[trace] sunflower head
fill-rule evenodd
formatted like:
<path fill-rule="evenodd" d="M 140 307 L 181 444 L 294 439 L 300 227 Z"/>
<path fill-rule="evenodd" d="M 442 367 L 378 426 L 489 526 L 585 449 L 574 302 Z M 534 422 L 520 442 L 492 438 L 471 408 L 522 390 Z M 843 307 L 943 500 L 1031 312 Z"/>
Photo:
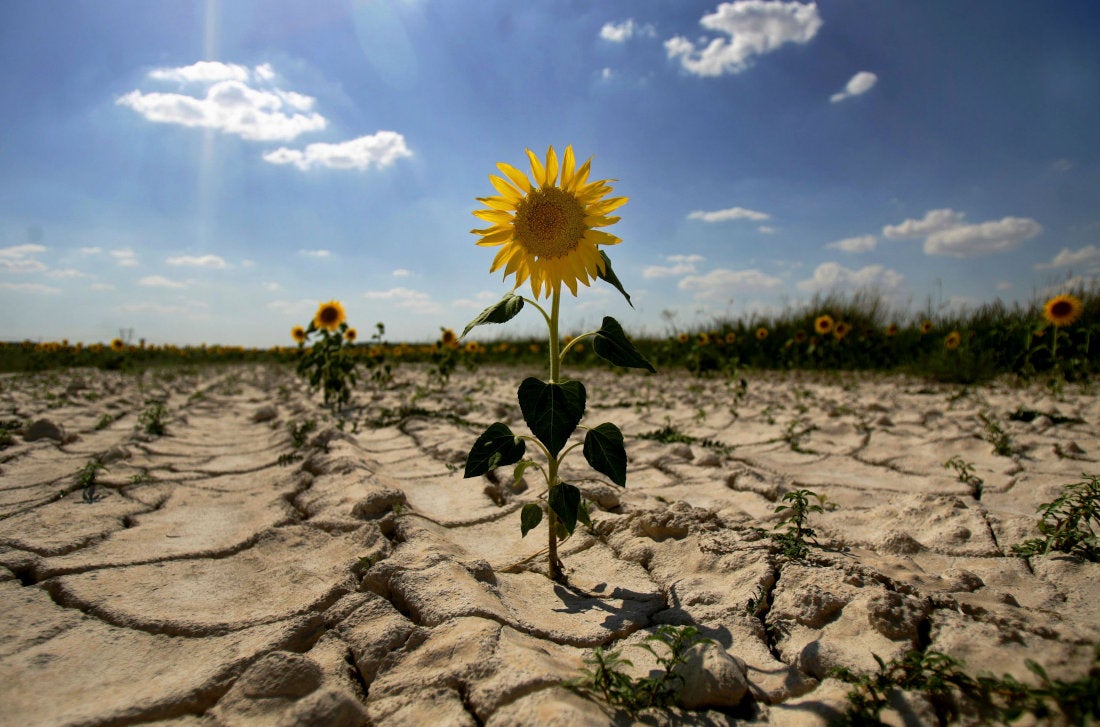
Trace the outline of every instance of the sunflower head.
<path fill-rule="evenodd" d="M 806 331 L 800 330 L 795 333 L 793 341 L 797 343 L 802 343 L 806 340 L 807 336 Z"/>
<path fill-rule="evenodd" d="M 453 348 L 458 345 L 458 339 L 454 331 L 449 328 L 442 328 L 440 342 L 444 347 Z"/>
<path fill-rule="evenodd" d="M 697 337 L 697 345 L 702 346 L 706 346 L 710 344 L 711 340 L 709 334 L 705 332 L 700 332 Z"/>
<path fill-rule="evenodd" d="M 476 341 L 470 341 L 465 344 L 464 351 L 469 354 L 477 354 L 481 353 L 483 349 L 481 345 Z"/>
<path fill-rule="evenodd" d="M 112 351 L 119 352 L 123 351 L 125 348 L 125 343 L 119 338 L 114 338 L 110 343 L 110 348 Z"/>
<path fill-rule="evenodd" d="M 734 344 L 736 341 L 736 333 L 732 331 L 726 333 L 724 338 L 726 344 Z"/>
<path fill-rule="evenodd" d="M 830 333 L 833 329 L 835 324 L 833 318 L 827 314 L 823 314 L 816 318 L 814 324 L 814 331 L 820 335 L 824 335 Z"/>
<path fill-rule="evenodd" d="M 757 339 L 762 341 L 768 337 L 769 333 L 768 329 L 762 326 L 757 328 L 755 332 L 755 336 Z"/>
<path fill-rule="evenodd" d="M 895 336 L 898 332 L 898 327 L 896 323 L 892 323 L 886 328 L 885 334 L 887 337 L 891 337 Z"/>
<path fill-rule="evenodd" d="M 920 334 L 927 334 L 931 332 L 933 328 L 933 323 L 929 320 L 924 320 L 920 326 Z"/>
<path fill-rule="evenodd" d="M 501 246 L 491 266 L 491 273 L 503 268 L 505 277 L 514 274 L 516 288 L 529 280 L 535 298 L 558 291 L 563 282 L 575 296 L 578 282 L 587 285 L 606 270 L 598 246 L 618 244 L 621 239 L 598 229 L 619 222 L 611 213 L 627 201 L 626 197 L 606 197 L 613 190 L 606 180 L 589 181 L 591 158 L 578 168 L 571 145 L 567 146 L 560 164 L 552 145 L 543 163 L 531 150 L 527 150 L 532 173 L 531 179 L 523 172 L 503 162 L 497 165 L 503 176 L 489 175 L 498 195 L 477 199 L 487 207 L 472 213 L 491 226 L 470 231 L 481 236 L 478 246 Z"/>
<path fill-rule="evenodd" d="M 953 331 L 947 335 L 944 340 L 944 345 L 946 349 L 951 350 L 957 349 L 961 342 L 961 336 L 958 331 Z"/>
<path fill-rule="evenodd" d="M 302 326 L 294 326 L 291 330 L 291 336 L 293 340 L 299 344 L 304 344 L 307 339 L 307 334 L 305 330 Z"/>
<path fill-rule="evenodd" d="M 1057 327 L 1069 325 L 1078 319 L 1083 311 L 1083 304 L 1076 296 L 1065 294 L 1053 297 L 1046 302 L 1043 309 L 1043 316 L 1048 322 Z"/>
<path fill-rule="evenodd" d="M 349 342 L 355 342 L 357 338 L 357 330 L 354 328 L 348 328 L 344 334 L 345 339 Z"/>
<path fill-rule="evenodd" d="M 677 341 L 681 344 L 686 344 L 690 339 L 689 335 L 685 332 L 681 332 L 677 337 Z"/>
<path fill-rule="evenodd" d="M 838 341 L 843 339 L 851 332 L 851 326 L 842 321 L 835 324 L 833 328 L 833 335 Z"/>
<path fill-rule="evenodd" d="M 341 303 L 335 300 L 332 300 L 326 303 L 321 303 L 313 319 L 313 327 L 317 329 L 324 329 L 330 331 L 335 331 L 346 319 L 346 313 Z"/>

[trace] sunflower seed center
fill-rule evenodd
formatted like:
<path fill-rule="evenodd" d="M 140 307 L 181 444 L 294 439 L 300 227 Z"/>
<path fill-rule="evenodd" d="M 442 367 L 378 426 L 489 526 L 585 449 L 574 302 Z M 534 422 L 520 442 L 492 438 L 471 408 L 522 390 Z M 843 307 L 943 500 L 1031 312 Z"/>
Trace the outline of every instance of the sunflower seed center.
<path fill-rule="evenodd" d="M 556 187 L 545 187 L 533 190 L 517 203 L 513 223 L 515 238 L 530 253 L 541 258 L 556 258 L 564 256 L 576 249 L 586 230 L 584 208 L 572 194 Z"/>

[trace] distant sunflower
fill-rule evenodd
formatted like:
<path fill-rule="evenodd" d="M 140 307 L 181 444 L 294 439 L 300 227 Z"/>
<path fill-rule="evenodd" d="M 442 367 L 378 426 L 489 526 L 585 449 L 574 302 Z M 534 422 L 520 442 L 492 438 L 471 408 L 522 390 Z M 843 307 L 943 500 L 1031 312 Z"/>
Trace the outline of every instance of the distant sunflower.
<path fill-rule="evenodd" d="M 300 344 L 304 344 L 308 338 L 305 329 L 301 326 L 294 326 L 291 330 L 291 336 L 294 341 Z"/>
<path fill-rule="evenodd" d="M 930 320 L 926 320 L 921 323 L 920 328 L 920 334 L 927 334 L 931 332 L 933 328 L 933 324 Z"/>
<path fill-rule="evenodd" d="M 578 282 L 588 285 L 606 269 L 597 246 L 618 244 L 622 239 L 597 229 L 617 223 L 620 219 L 609 214 L 628 201 L 626 197 L 605 197 L 612 189 L 607 180 L 588 181 L 591 159 L 577 169 L 572 146 L 566 147 L 560 168 L 556 153 L 550 146 L 544 165 L 532 151 L 527 150 L 534 185 L 525 173 L 503 162 L 496 164 L 504 176 L 490 175 L 490 181 L 498 192 L 497 196 L 478 198 L 487 208 L 472 213 L 492 226 L 470 231 L 482 237 L 476 244 L 483 246 L 503 246 L 494 259 L 490 272 L 504 268 L 505 277 L 515 274 L 515 288 L 529 280 L 535 298 L 558 291 L 563 282 L 575 296 Z"/>
<path fill-rule="evenodd" d="M 690 339 L 689 335 L 685 332 L 681 332 L 677 337 L 677 341 L 682 344 L 686 344 Z"/>
<path fill-rule="evenodd" d="M 842 321 L 837 323 L 836 323 L 833 329 L 833 335 L 838 341 L 843 339 L 851 332 L 851 326 Z"/>
<path fill-rule="evenodd" d="M 734 344 L 736 340 L 736 333 L 732 331 L 725 333 L 725 344 Z"/>
<path fill-rule="evenodd" d="M 449 348 L 455 348 L 458 344 L 458 339 L 454 331 L 449 328 L 443 328 L 440 341 L 442 345 Z"/>
<path fill-rule="evenodd" d="M 898 326 L 896 323 L 892 323 L 886 328 L 885 334 L 887 337 L 891 337 L 895 336 L 898 332 Z"/>
<path fill-rule="evenodd" d="M 111 350 L 116 352 L 120 352 L 125 350 L 125 343 L 119 338 L 114 338 L 110 343 Z"/>
<path fill-rule="evenodd" d="M 763 341 L 768 337 L 769 333 L 768 329 L 765 327 L 758 327 L 755 332 L 755 336 L 758 340 Z"/>
<path fill-rule="evenodd" d="M 697 337 L 697 345 L 702 346 L 708 346 L 711 342 L 710 335 L 705 332 L 700 332 Z"/>
<path fill-rule="evenodd" d="M 344 337 L 349 342 L 354 343 L 357 338 L 357 330 L 354 328 L 348 328 L 345 332 Z"/>
<path fill-rule="evenodd" d="M 1065 294 L 1056 296 L 1048 300 L 1044 306 L 1043 315 L 1048 322 L 1057 327 L 1069 325 L 1078 319 L 1083 311 L 1083 304 L 1076 296 Z"/>
<path fill-rule="evenodd" d="M 961 336 L 958 331 L 953 331 L 947 335 L 944 340 L 944 347 L 949 350 L 954 350 L 958 348 L 961 342 Z"/>
<path fill-rule="evenodd" d="M 824 335 L 830 333 L 833 329 L 835 324 L 833 318 L 826 314 L 816 317 L 814 324 L 814 331 L 820 335 Z"/>
<path fill-rule="evenodd" d="M 346 313 L 341 303 L 335 300 L 332 300 L 326 303 L 321 303 L 315 315 L 313 321 L 314 328 L 335 331 L 346 319 Z"/>
<path fill-rule="evenodd" d="M 476 341 L 470 341 L 465 345 L 464 350 L 465 352 L 471 354 L 477 354 L 481 353 L 483 349 L 481 345 Z"/>
<path fill-rule="evenodd" d="M 796 343 L 802 343 L 806 340 L 807 336 L 806 331 L 800 330 L 795 333 L 793 341 Z"/>

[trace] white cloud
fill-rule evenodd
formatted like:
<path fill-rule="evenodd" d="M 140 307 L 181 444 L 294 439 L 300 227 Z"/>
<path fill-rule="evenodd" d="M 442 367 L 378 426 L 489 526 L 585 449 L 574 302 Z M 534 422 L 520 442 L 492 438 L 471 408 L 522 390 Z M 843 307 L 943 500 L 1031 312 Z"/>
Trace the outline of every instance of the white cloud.
<path fill-rule="evenodd" d="M 412 274 L 408 269 L 399 268 L 392 271 L 393 277 L 397 277 L 402 278 L 410 276 Z"/>
<path fill-rule="evenodd" d="M 273 68 L 269 62 L 255 67 L 254 70 L 255 77 L 260 80 L 269 81 L 275 77 L 275 73 Z"/>
<path fill-rule="evenodd" d="M 871 72 L 865 71 L 860 71 L 851 78 L 846 85 L 844 91 L 833 94 L 830 98 L 831 103 L 837 103 L 848 98 L 864 94 L 872 88 L 876 83 L 878 79 L 877 75 Z"/>
<path fill-rule="evenodd" d="M 110 250 L 109 255 L 113 258 L 119 266 L 126 267 L 134 267 L 139 264 L 133 250 L 129 248 Z"/>
<path fill-rule="evenodd" d="M 97 246 L 90 246 L 88 247 L 83 247 L 79 248 L 78 252 L 82 255 L 96 255 L 102 253 L 102 248 Z"/>
<path fill-rule="evenodd" d="M 1000 291 L 1004 291 L 1011 290 L 1014 286 L 1013 282 L 1007 281 L 998 281 L 996 285 L 996 290 Z"/>
<path fill-rule="evenodd" d="M 412 156 L 401 133 L 385 130 L 340 143 L 313 143 L 300 150 L 281 147 L 263 154 L 264 160 L 274 164 L 293 164 L 301 170 L 306 171 L 316 166 L 338 169 L 352 169 L 365 170 L 371 167 L 385 168 L 400 158 Z"/>
<path fill-rule="evenodd" d="M 199 256 L 180 256 L 170 257 L 165 260 L 168 265 L 179 266 L 202 267 L 216 269 L 225 269 L 229 266 L 224 259 L 219 256 L 210 254 Z"/>
<path fill-rule="evenodd" d="M 163 315 L 182 316 L 194 320 L 206 319 L 210 316 L 206 311 L 209 307 L 207 303 L 200 301 L 190 301 L 185 304 L 162 304 L 145 302 L 120 305 L 116 307 L 117 311 L 128 313 L 151 313 Z"/>
<path fill-rule="evenodd" d="M 938 232 L 960 226 L 964 221 L 965 215 L 948 208 L 928 211 L 921 220 L 908 219 L 898 225 L 888 225 L 883 228 L 883 235 L 890 239 L 899 239 L 925 237 Z"/>
<path fill-rule="evenodd" d="M 682 290 L 693 292 L 696 300 L 727 298 L 750 291 L 771 290 L 782 286 L 782 280 L 755 269 L 737 270 L 719 268 L 702 275 L 694 275 L 683 278 L 677 286 Z"/>
<path fill-rule="evenodd" d="M 1028 218 L 1006 217 L 1000 220 L 960 226 L 934 233 L 925 240 L 923 251 L 929 255 L 944 255 L 959 258 L 967 258 L 984 254 L 1004 252 L 1018 248 L 1024 241 L 1034 237 L 1041 233 L 1043 228 L 1035 220 Z"/>
<path fill-rule="evenodd" d="M 279 283 L 275 282 L 263 282 L 261 285 L 262 288 L 270 292 L 280 292 L 283 288 Z"/>
<path fill-rule="evenodd" d="M 108 291 L 112 291 L 116 289 L 115 285 L 108 283 L 93 283 L 90 287 L 91 290 L 99 292 Z"/>
<path fill-rule="evenodd" d="M 635 36 L 652 38 L 656 36 L 656 30 L 652 24 L 639 25 L 632 18 L 620 23 L 605 23 L 600 29 L 600 37 L 605 40 L 616 43 L 623 43 Z"/>
<path fill-rule="evenodd" d="M 152 275 L 141 278 L 138 282 L 139 285 L 147 287 L 161 287 L 179 289 L 186 288 L 188 284 L 181 282 L 172 280 L 160 275 Z"/>
<path fill-rule="evenodd" d="M 754 56 L 769 53 L 788 43 L 808 43 L 823 24 L 815 3 L 784 2 L 777 0 L 740 0 L 720 4 L 714 13 L 702 17 L 699 24 L 708 29 L 725 35 L 727 37 L 703 38 L 694 42 L 682 36 L 673 37 L 664 43 L 668 58 L 679 58 L 684 69 L 698 76 L 716 76 L 728 73 L 740 73 L 749 67 Z"/>
<path fill-rule="evenodd" d="M 600 76 L 601 80 L 605 81 L 609 81 L 615 77 L 615 73 L 610 67 L 606 67 L 601 70 Z"/>
<path fill-rule="evenodd" d="M 160 68 L 150 71 L 148 75 L 153 80 L 183 83 L 211 83 L 228 80 L 245 81 L 250 77 L 247 67 L 236 64 L 228 64 L 216 61 L 200 61 L 188 66 L 172 68 Z"/>
<path fill-rule="evenodd" d="M 710 223 L 732 220 L 745 219 L 756 221 L 761 221 L 770 219 L 770 215 L 764 213 L 739 207 L 735 207 L 713 211 L 707 211 L 697 210 L 692 212 L 688 215 L 688 219 L 699 220 Z"/>
<path fill-rule="evenodd" d="M 877 245 L 877 238 L 873 235 L 866 235 L 857 237 L 847 238 L 829 243 L 825 247 L 829 249 L 835 249 L 850 253 L 858 253 L 871 251 L 875 249 Z"/>
<path fill-rule="evenodd" d="M 315 112 L 304 114 L 312 105 L 314 99 L 304 95 L 278 90 L 256 90 L 240 80 L 221 80 L 210 86 L 202 98 L 179 93 L 143 92 L 134 90 L 118 98 L 115 104 L 129 107 L 150 121 L 213 129 L 254 141 L 291 140 L 303 133 L 324 129 L 328 123 L 325 118 Z"/>
<path fill-rule="evenodd" d="M 693 254 L 691 255 L 678 255 L 666 256 L 666 261 L 673 264 L 669 266 L 648 266 L 643 271 L 643 277 L 648 279 L 664 277 L 678 276 L 696 272 L 696 264 L 703 261 L 704 256 Z"/>
<path fill-rule="evenodd" d="M 1073 252 L 1068 248 L 1064 248 L 1052 258 L 1051 262 L 1034 264 L 1035 270 L 1041 270 L 1065 267 L 1076 267 L 1084 269 L 1089 269 L 1100 267 L 1100 249 L 1095 245 L 1089 245 Z"/>
<path fill-rule="evenodd" d="M 452 300 L 449 305 L 453 309 L 472 309 L 481 310 L 493 303 L 496 303 L 501 297 L 499 291 L 487 291 L 483 290 L 475 295 L 473 299 L 467 298 Z"/>
<path fill-rule="evenodd" d="M 52 278 L 57 279 L 69 279 L 89 277 L 88 273 L 72 268 L 67 268 L 63 269 L 55 269 L 48 272 L 47 275 Z"/>
<path fill-rule="evenodd" d="M 880 265 L 871 265 L 855 270 L 847 268 L 835 262 L 827 262 L 819 265 L 815 270 L 812 277 L 797 283 L 797 289 L 808 292 L 847 289 L 873 289 L 888 293 L 901 291 L 904 275 Z"/>
<path fill-rule="evenodd" d="M 23 273 L 38 272 L 46 269 L 46 265 L 32 257 L 45 251 L 47 247 L 37 244 L 23 244 L 0 248 L 0 272 L 9 273 Z"/>
<path fill-rule="evenodd" d="M 311 250 L 305 249 L 298 250 L 298 254 L 304 257 L 319 259 L 323 259 L 331 257 L 331 251 L 324 249 L 313 249 Z"/>
<path fill-rule="evenodd" d="M 18 283 L 0 282 L 0 289 L 5 290 L 22 293 L 41 294 L 55 294 L 60 293 L 60 289 L 37 283 Z"/>
<path fill-rule="evenodd" d="M 766 225 L 762 225 L 757 228 L 761 234 L 774 234 L 778 231 L 776 227 Z"/>
<path fill-rule="evenodd" d="M 392 302 L 395 307 L 411 310 L 417 313 L 428 314 L 439 314 L 445 312 L 444 307 L 433 301 L 427 293 L 402 287 L 397 287 L 386 291 L 369 291 L 363 294 L 367 300 Z"/>
<path fill-rule="evenodd" d="M 309 299 L 300 299 L 296 301 L 279 300 L 270 302 L 265 306 L 270 310 L 276 311 L 290 317 L 303 320 L 307 318 L 311 318 L 319 306 L 316 301 Z"/>

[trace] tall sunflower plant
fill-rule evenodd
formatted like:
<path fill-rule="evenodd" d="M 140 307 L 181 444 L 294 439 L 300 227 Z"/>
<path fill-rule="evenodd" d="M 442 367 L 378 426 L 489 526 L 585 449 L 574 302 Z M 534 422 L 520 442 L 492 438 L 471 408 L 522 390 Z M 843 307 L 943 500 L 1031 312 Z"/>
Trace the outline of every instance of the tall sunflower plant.
<path fill-rule="evenodd" d="M 513 432 L 504 422 L 494 422 L 476 439 L 467 456 L 464 477 L 480 477 L 499 467 L 514 466 L 513 477 L 518 481 L 529 467 L 541 472 L 547 485 L 536 502 L 525 505 L 520 512 L 521 537 L 547 520 L 547 567 L 552 580 L 563 581 L 563 566 L 558 556 L 558 540 L 571 536 L 578 524 L 589 524 L 588 508 L 577 485 L 563 481 L 559 473 L 564 458 L 578 446 L 589 465 L 618 486 L 626 486 L 627 458 L 622 431 L 614 423 L 582 424 L 588 394 L 583 384 L 562 374 L 566 354 L 588 338 L 595 353 L 615 366 L 656 371 L 626 336 L 619 322 L 607 315 L 598 330 L 579 335 L 563 345 L 559 325 L 563 287 L 576 298 L 579 284 L 588 287 L 596 279 L 610 283 L 631 302 L 602 247 L 619 244 L 621 239 L 601 229 L 620 221 L 612 213 L 629 200 L 625 197 L 608 197 L 613 190 L 607 179 L 590 181 L 591 158 L 578 167 L 571 145 L 566 147 L 561 162 L 551 145 L 544 161 L 527 149 L 532 177 L 504 162 L 496 165 L 502 174 L 488 177 L 498 194 L 476 199 L 486 207 L 472 213 L 490 226 L 470 231 L 480 237 L 476 245 L 499 248 L 489 272 L 504 271 L 504 277 L 514 276 L 514 289 L 467 324 L 461 338 L 479 325 L 508 322 L 529 305 L 540 314 L 547 326 L 549 346 L 548 378 L 526 377 L 517 388 L 518 404 L 530 434 Z M 514 292 L 529 283 L 532 298 Z M 532 444 L 538 459 L 528 457 L 528 444 Z M 578 429 L 584 432 L 582 440 L 573 438 Z"/>
<path fill-rule="evenodd" d="M 298 344 L 301 354 L 297 367 L 297 374 L 307 380 L 313 390 L 322 389 L 324 398 L 324 405 L 334 411 L 339 407 L 344 407 L 349 403 L 352 390 L 357 382 L 356 363 L 351 351 L 356 337 L 355 329 L 349 327 L 344 309 L 340 301 L 332 300 L 320 304 L 308 327 L 295 326 L 291 332 L 292 337 Z M 312 344 L 307 346 L 312 338 Z"/>

